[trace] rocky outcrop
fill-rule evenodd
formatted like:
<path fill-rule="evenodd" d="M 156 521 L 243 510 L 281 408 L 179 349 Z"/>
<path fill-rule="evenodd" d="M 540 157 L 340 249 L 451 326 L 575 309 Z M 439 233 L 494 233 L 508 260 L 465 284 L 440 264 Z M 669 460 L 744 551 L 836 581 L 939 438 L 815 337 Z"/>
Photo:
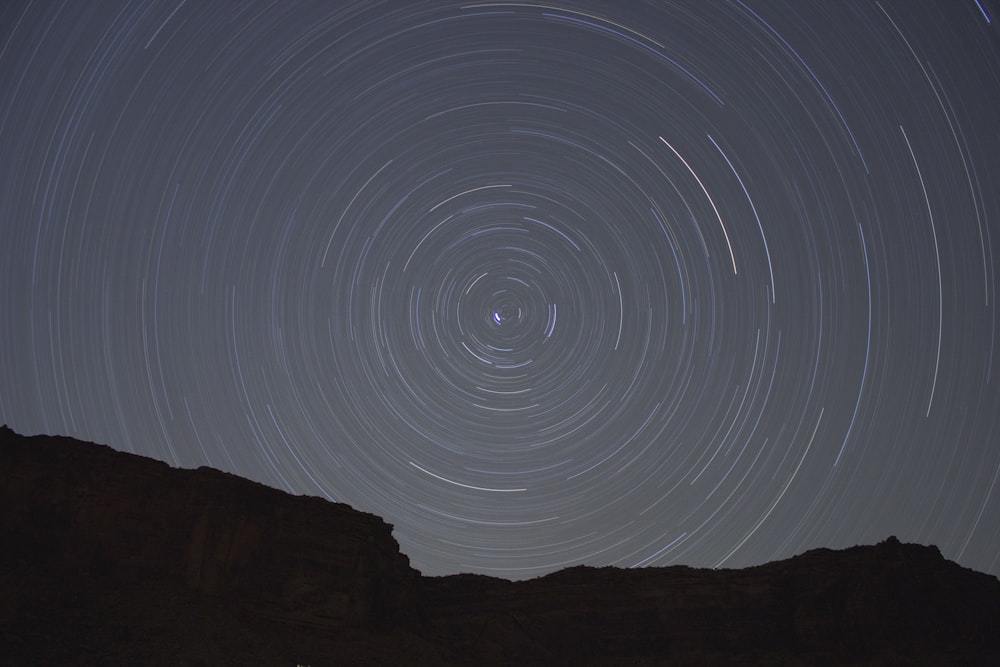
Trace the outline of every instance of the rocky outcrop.
<path fill-rule="evenodd" d="M 837 551 L 819 549 L 788 560 L 742 570 L 710 570 L 676 567 L 630 570 L 576 567 L 533 580 L 515 583 L 464 576 L 425 580 L 431 625 L 436 633 L 471 653 L 489 649 L 491 658 L 512 663 L 530 662 L 542 655 L 549 664 L 562 661 L 634 664 L 652 660 L 683 664 L 988 664 L 1000 656 L 1000 583 L 994 577 L 970 571 L 944 560 L 935 547 L 902 544 L 892 538 L 878 545 Z"/>
<path fill-rule="evenodd" d="M 265 638 L 274 634 L 288 637 L 281 650 L 319 628 L 333 642 L 413 624 L 418 576 L 391 536 L 391 527 L 378 517 L 317 498 L 294 496 L 214 469 L 180 470 L 147 458 L 115 451 L 108 447 L 57 437 L 22 437 L 5 428 L 0 433 L 0 575 L 5 602 L 0 614 L 0 643 L 19 650 L 54 650 L 47 638 L 54 633 L 70 648 L 60 657 L 77 664 L 73 647 L 118 640 L 103 634 L 110 623 L 129 641 L 146 642 L 150 633 L 174 634 L 172 626 L 192 623 L 199 642 L 222 646 L 232 639 L 224 633 L 234 631 L 239 645 L 263 645 L 263 654 L 288 662 L 295 652 L 272 651 Z M 204 618 L 193 624 L 187 605 Z M 209 626 L 220 623 L 225 630 L 221 635 Z M 185 642 L 188 636 L 179 634 L 170 641 Z M 45 619 L 53 614 L 62 620 L 54 624 Z M 257 649 L 245 657 L 261 658 Z"/>
<path fill-rule="evenodd" d="M 582 664 L 989 664 L 1000 656 L 1000 582 L 995 577 L 967 570 L 942 558 L 936 548 L 889 541 L 838 551 L 816 549 L 791 559 L 742 570 L 572 568 L 530 581 L 515 582 L 474 575 L 427 578 L 412 570 L 382 519 L 316 498 L 296 497 L 213 469 L 179 470 L 149 459 L 66 438 L 22 437 L 3 427 L 0 438 L 0 653 L 10 664 L 255 664 L 268 665 L 369 663 Z"/>

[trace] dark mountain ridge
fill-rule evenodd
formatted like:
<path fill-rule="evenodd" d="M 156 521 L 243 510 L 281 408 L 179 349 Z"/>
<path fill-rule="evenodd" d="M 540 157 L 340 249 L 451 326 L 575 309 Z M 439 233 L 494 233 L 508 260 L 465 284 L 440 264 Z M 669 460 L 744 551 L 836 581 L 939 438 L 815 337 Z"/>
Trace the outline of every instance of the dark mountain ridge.
<path fill-rule="evenodd" d="M 476 575 L 424 577 L 410 567 L 383 519 L 320 499 L 291 495 L 214 469 L 180 470 L 154 460 L 63 437 L 23 437 L 3 426 L 0 437 L 0 655 L 7 664 L 319 665 L 364 663 L 488 664 L 995 664 L 1000 658 L 1000 580 L 945 560 L 936 548 L 903 543 L 892 537 L 879 544 L 839 550 L 817 549 L 786 560 L 740 570 L 697 569 L 683 566 L 636 569 L 574 567 L 532 580 L 515 582 Z"/>

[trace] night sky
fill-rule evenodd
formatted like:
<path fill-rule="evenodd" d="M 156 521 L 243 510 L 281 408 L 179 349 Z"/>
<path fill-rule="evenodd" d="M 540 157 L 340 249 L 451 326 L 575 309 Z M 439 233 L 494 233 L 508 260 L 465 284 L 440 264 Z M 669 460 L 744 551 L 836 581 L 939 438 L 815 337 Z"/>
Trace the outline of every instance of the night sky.
<path fill-rule="evenodd" d="M 520 579 L 572 565 L 741 567 L 824 547 L 899 539 L 934 544 L 963 565 L 1000 576 L 1000 186 L 1000 4 L 994 0 L 545 2 L 41 2 L 5 1 L 0 11 L 0 420 L 20 432 L 70 435 L 189 467 L 209 465 L 297 493 L 323 496 L 384 517 L 414 566 L 428 575 L 472 571 Z"/>

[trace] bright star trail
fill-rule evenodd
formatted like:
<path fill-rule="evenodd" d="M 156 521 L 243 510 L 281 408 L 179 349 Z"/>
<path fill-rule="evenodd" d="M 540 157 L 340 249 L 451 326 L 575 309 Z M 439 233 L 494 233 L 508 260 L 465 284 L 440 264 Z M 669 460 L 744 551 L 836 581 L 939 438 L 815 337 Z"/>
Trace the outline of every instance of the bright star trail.
<path fill-rule="evenodd" d="M 1000 385 L 997 298 L 1000 244 L 1000 4 L 988 0 L 568 2 L 14 2 L 0 7 L 0 420 L 20 432 L 70 435 L 189 467 L 209 465 L 297 493 L 323 496 L 384 517 L 414 566 L 428 575 L 468 571 L 522 579 L 574 564 L 746 566 L 820 547 L 842 547 L 886 538 L 935 544 L 961 564 L 1000 576 Z"/>

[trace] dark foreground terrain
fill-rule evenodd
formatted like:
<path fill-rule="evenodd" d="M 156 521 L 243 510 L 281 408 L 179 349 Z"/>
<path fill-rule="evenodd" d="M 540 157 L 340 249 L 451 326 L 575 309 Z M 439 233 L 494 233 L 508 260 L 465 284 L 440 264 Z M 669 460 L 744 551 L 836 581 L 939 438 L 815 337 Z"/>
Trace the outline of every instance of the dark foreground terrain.
<path fill-rule="evenodd" d="M 213 469 L 178 470 L 157 461 L 62 437 L 21 437 L 5 427 L 0 430 L 0 664 L 186 665 L 319 665 L 367 663 L 482 664 L 1000 664 L 1000 580 L 944 560 L 936 548 L 888 541 L 837 551 L 818 549 L 787 560 L 742 570 L 573 568 L 528 581 L 512 582 L 480 576 L 423 577 L 411 568 L 382 519 L 316 498 L 296 497 Z"/>

